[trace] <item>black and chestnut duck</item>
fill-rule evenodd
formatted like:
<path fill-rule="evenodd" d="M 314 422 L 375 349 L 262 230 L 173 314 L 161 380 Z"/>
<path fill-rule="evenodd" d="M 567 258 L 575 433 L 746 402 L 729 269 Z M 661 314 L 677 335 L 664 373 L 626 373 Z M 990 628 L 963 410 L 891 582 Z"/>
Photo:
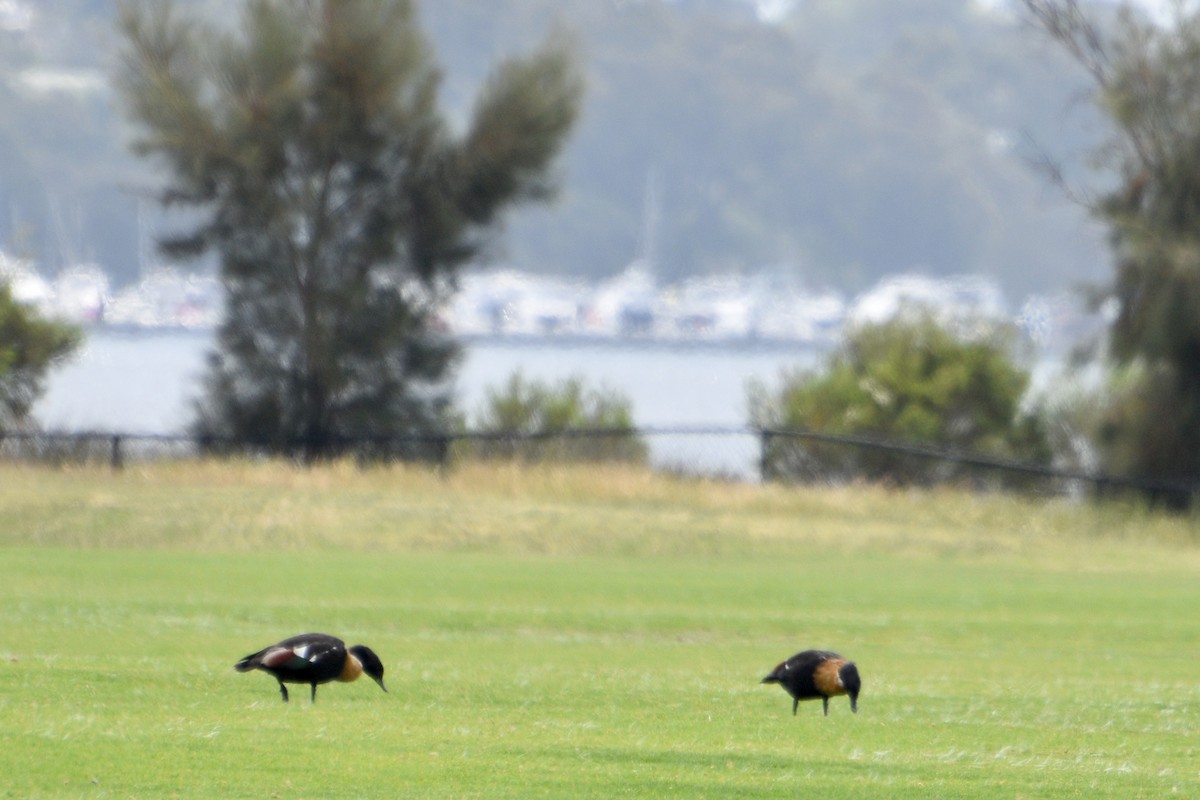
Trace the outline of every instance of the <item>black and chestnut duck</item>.
<path fill-rule="evenodd" d="M 283 701 L 288 703 L 289 695 L 285 683 L 307 684 L 311 685 L 311 696 L 314 703 L 318 685 L 336 680 L 343 682 L 355 681 L 363 672 L 372 678 L 386 691 L 383 680 L 384 666 L 376 654 L 363 644 L 347 648 L 342 640 L 323 633 L 308 633 L 288 638 L 245 657 L 235 664 L 235 669 L 241 673 L 257 669 L 270 673 L 278 680 Z"/>
<path fill-rule="evenodd" d="M 851 711 L 857 712 L 857 701 L 861 688 L 861 680 L 855 663 L 846 659 L 834 652 L 821 650 L 808 650 L 796 654 L 778 665 L 769 675 L 762 679 L 761 683 L 775 683 L 781 685 L 793 699 L 793 712 L 795 716 L 800 701 L 820 698 L 823 704 L 824 716 L 828 716 L 829 697 L 841 695 L 849 695 Z"/>

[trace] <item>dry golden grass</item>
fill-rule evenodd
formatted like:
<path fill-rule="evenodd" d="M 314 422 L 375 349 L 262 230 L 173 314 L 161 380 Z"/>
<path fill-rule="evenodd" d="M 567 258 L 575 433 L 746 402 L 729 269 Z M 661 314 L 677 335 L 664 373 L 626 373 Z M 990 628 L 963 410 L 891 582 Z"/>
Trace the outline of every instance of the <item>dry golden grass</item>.
<path fill-rule="evenodd" d="M 619 466 L 527 466 L 504 464 L 465 464 L 448 474 L 407 466 L 361 468 L 347 462 L 306 469 L 282 462 L 206 461 L 138 463 L 117 474 L 102 468 L 53 469 L 0 465 L 0 541 L 6 544 L 183 549 L 214 552 L 276 550 L 406 551 L 416 550 L 575 554 L 648 554 L 709 555 L 790 552 L 803 547 L 851 553 L 877 552 L 998 556 L 1069 561 L 1071 551 L 1087 547 L 1091 565 L 1125 565 L 1126 555 L 1136 548 L 1140 564 L 1155 556 L 1197 565 L 1200 528 L 1195 519 L 1155 513 L 1132 506 L 951 491 L 900 491 L 877 487 L 799 488 L 685 479 Z"/>

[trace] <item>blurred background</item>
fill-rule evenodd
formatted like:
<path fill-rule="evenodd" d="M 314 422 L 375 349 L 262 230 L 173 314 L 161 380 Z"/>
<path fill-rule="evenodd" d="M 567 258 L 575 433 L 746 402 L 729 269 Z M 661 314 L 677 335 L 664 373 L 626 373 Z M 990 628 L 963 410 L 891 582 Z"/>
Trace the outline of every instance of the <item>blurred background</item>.
<path fill-rule="evenodd" d="M 1035 384 L 1106 323 L 1105 310 L 1088 308 L 1080 288 L 1108 281 L 1113 267 L 1103 228 L 1063 186 L 1108 188 L 1087 159 L 1111 133 L 1093 102 L 1088 74 L 1012 3 L 992 0 L 423 0 L 414 4 L 444 71 L 441 102 L 452 120 L 466 121 L 477 89 L 499 58 L 528 50 L 557 27 L 575 34 L 586 85 L 582 114 L 557 168 L 561 190 L 554 204 L 511 211 L 440 314 L 439 325 L 468 344 L 454 394 L 467 414 L 513 373 L 548 382 L 575 376 L 628 397 L 637 426 L 744 425 L 748 420 L 747 386 L 775 381 L 787 369 L 812 367 L 841 342 L 848 324 L 885 320 L 913 299 L 961 318 L 1010 321 L 1019 327 L 1032 347 Z M 170 223 L 152 199 L 159 180 L 129 149 L 130 133 L 111 84 L 118 58 L 117 5 L 109 0 L 0 0 L 0 264 L 18 299 L 87 328 L 85 341 L 69 362 L 53 373 L 33 415 L 47 429 L 172 433 L 184 429 L 222 305 L 222 291 L 212 262 L 168 263 L 155 252 L 154 240 Z M 739 446 L 708 464 L 713 470 L 740 473 L 753 469 L 755 448 Z M 241 0 L 192 0 L 179 6 L 219 18 L 236 18 Z M 677 436 L 654 450 L 663 463 L 693 461 Z M 1148 2 L 1137 9 L 1152 18 L 1162 9 Z"/>

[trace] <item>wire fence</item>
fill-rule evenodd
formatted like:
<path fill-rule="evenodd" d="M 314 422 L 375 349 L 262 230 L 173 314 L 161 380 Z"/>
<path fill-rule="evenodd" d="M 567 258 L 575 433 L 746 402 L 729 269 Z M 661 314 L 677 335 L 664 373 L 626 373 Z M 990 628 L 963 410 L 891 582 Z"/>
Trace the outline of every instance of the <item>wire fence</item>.
<path fill-rule="evenodd" d="M 533 463 L 615 461 L 645 463 L 656 470 L 677 475 L 746 482 L 805 484 L 847 484 L 864 481 L 923 486 L 951 485 L 984 491 L 997 490 L 1047 496 L 1113 496 L 1133 493 L 1180 508 L 1189 508 L 1200 487 L 1197 483 L 1105 474 L 1076 468 L 1032 464 L 968 452 L 945 450 L 911 443 L 802 430 L 719 426 L 693 426 L 628 429 L 577 429 L 529 434 L 469 432 L 403 437 L 342 437 L 318 450 L 356 457 L 365 461 L 396 460 L 424 463 L 445 471 L 467 460 L 514 460 Z M 231 452 L 271 457 L 287 451 L 299 456 L 312 442 L 294 442 L 292 447 L 247 448 L 242 442 L 223 442 L 184 435 L 89 431 L 85 432 L 0 432 L 0 461 L 56 465 L 101 463 L 117 471 L 132 463 L 166 460 L 195 460 Z"/>

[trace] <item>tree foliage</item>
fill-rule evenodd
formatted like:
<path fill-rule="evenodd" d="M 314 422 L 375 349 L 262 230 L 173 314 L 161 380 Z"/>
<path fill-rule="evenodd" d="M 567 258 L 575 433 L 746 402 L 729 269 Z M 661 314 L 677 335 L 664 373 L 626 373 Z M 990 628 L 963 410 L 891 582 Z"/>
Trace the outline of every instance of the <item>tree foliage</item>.
<path fill-rule="evenodd" d="M 65 324 L 42 319 L 30 308 L 17 302 L 13 297 L 9 284 L 0 278 L 0 432 L 28 427 L 30 411 L 44 389 L 44 379 L 49 369 L 72 353 L 82 340 L 82 332 L 77 328 Z"/>
<path fill-rule="evenodd" d="M 164 241 L 174 256 L 216 252 L 228 299 L 195 428 L 211 440 L 318 457 L 335 453 L 342 441 L 365 436 L 412 435 L 438 430 L 447 401 L 443 383 L 457 356 L 457 347 L 430 331 L 433 313 L 454 289 L 457 270 L 477 253 L 504 209 L 519 201 L 547 199 L 554 185 L 552 163 L 576 117 L 582 89 L 565 40 L 551 40 L 530 55 L 499 64 L 480 92 L 464 132 L 456 134 L 438 106 L 439 68 L 406 0 L 251 0 L 237 32 L 181 16 L 172 3 L 129 4 L 122 15 L 125 50 L 120 86 L 139 133 L 135 149 L 167 168 L 163 202 L 192 209 L 196 225 Z"/>
<path fill-rule="evenodd" d="M 1181 5 L 1171 27 L 1159 27 L 1126 12 L 1113 21 L 1094 18 L 1076 0 L 1024 0 L 1028 11 L 1085 67 L 1094 80 L 1097 102 L 1113 123 L 1114 136 L 1099 153 L 1098 164 L 1117 180 L 1094 202 L 1094 211 L 1107 225 L 1115 258 L 1115 274 L 1099 299 L 1112 302 L 1117 312 L 1108 334 L 1109 354 L 1116 366 L 1138 379 L 1111 395 L 1100 425 L 1098 441 L 1109 471 L 1175 482 L 1200 482 L 1200 108 L 1200 13 L 1184 13 Z"/>
<path fill-rule="evenodd" d="M 761 385 L 751 388 L 751 423 L 760 428 L 779 431 L 804 431 L 915 445 L 1033 463 L 1046 463 L 1051 456 L 1042 424 L 1036 413 L 1026 413 L 1021 404 L 1029 383 L 1029 372 L 1019 364 L 1018 340 L 1011 328 L 988 329 L 987 335 L 964 335 L 924 312 L 903 314 L 887 322 L 863 325 L 852 331 L 819 373 L 791 372 L 774 395 Z M 766 473 L 775 479 L 841 482 L 860 478 L 904 485 L 954 479 L 968 475 L 952 464 L 913 455 L 836 443 L 809 442 L 775 436 L 765 456 Z"/>
<path fill-rule="evenodd" d="M 627 398 L 617 393 L 587 387 L 581 378 L 572 377 L 555 384 L 526 379 L 520 372 L 515 372 L 501 389 L 490 389 L 476 425 L 476 431 L 486 436 L 476 443 L 476 454 L 490 458 L 518 458 L 524 460 L 618 461 L 641 463 L 647 459 L 647 447 L 635 431 L 631 405 Z"/>

